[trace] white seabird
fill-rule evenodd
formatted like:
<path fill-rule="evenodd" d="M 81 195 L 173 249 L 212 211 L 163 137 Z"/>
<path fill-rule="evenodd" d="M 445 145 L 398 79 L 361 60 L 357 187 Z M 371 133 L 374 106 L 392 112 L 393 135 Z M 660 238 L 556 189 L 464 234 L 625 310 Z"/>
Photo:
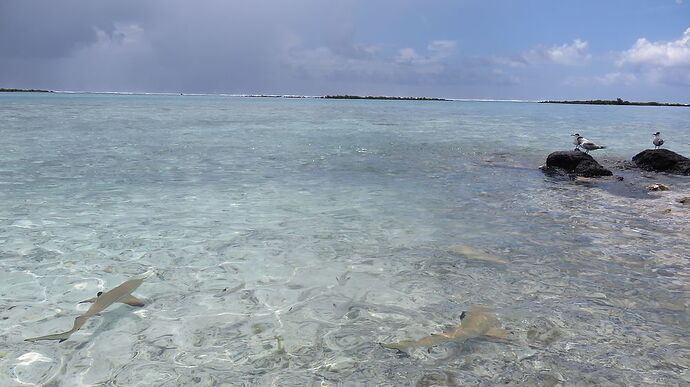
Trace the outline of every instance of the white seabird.
<path fill-rule="evenodd" d="M 654 146 L 655 144 L 655 149 L 657 149 L 663 145 L 664 144 L 664 140 L 661 137 L 660 131 L 659 133 L 658 131 L 655 133 L 653 133 L 654 138 L 653 141 Z"/>
<path fill-rule="evenodd" d="M 580 145 L 578 139 L 579 138 L 581 137 L 579 133 L 576 133 L 571 135 L 573 138 L 573 143 L 575 146 L 575 147 L 574 151 L 578 151 Z"/>
<path fill-rule="evenodd" d="M 578 134 L 574 134 L 575 140 L 580 148 L 584 149 L 587 153 L 591 150 L 603 149 L 607 147 L 605 146 L 598 145 L 591 141 L 583 137 Z"/>

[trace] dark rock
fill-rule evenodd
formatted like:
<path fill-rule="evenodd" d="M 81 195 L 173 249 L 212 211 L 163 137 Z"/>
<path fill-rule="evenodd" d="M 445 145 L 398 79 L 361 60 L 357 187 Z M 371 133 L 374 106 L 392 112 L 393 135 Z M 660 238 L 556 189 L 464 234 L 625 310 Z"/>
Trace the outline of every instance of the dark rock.
<path fill-rule="evenodd" d="M 690 205 L 690 197 L 684 197 L 680 199 L 678 199 L 678 202 L 685 205 Z"/>
<path fill-rule="evenodd" d="M 639 153 L 632 158 L 633 162 L 640 168 L 648 171 L 663 172 L 685 175 L 690 175 L 690 159 L 676 153 L 667 149 L 648 149 Z"/>
<path fill-rule="evenodd" d="M 547 158 L 545 167 L 543 170 L 548 173 L 563 173 L 572 174 L 578 176 L 588 177 L 611 176 L 612 172 L 599 164 L 593 157 L 586 153 L 579 151 L 558 151 L 550 154 Z"/>
<path fill-rule="evenodd" d="M 657 184 L 653 184 L 646 187 L 647 190 L 652 191 L 667 191 L 670 189 L 667 185 L 659 183 L 655 183 Z"/>

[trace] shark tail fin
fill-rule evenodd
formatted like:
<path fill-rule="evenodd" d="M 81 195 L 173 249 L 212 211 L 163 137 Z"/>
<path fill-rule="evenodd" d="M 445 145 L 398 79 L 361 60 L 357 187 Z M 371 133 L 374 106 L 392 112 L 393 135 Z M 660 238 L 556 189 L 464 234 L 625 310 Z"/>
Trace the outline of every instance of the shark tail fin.
<path fill-rule="evenodd" d="M 59 340 L 59 342 L 63 342 L 69 338 L 72 332 L 68 331 L 69 332 L 65 332 L 57 334 L 42 336 L 24 339 L 26 340 L 23 341 L 32 342 L 43 340 Z"/>

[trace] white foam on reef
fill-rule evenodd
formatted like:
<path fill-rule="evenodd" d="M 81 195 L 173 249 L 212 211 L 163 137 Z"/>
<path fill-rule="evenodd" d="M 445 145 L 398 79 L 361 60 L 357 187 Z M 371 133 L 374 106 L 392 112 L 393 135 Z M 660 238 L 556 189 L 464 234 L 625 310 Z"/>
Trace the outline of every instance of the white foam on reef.
<path fill-rule="evenodd" d="M 454 98 L 449 98 L 448 100 L 452 101 L 469 102 L 507 102 L 530 103 L 536 103 L 540 101 L 536 100 L 532 100 L 510 99 L 480 99 Z"/>
<path fill-rule="evenodd" d="M 54 360 L 40 353 L 36 352 L 27 352 L 16 359 L 20 361 L 15 364 L 22 366 L 27 366 L 32 364 L 36 362 L 50 362 Z"/>

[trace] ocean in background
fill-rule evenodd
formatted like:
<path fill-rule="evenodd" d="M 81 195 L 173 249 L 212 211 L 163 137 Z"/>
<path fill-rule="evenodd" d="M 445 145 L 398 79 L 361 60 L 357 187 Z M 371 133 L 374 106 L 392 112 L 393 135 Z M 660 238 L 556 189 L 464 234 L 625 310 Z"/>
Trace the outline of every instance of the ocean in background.
<path fill-rule="evenodd" d="M 676 201 L 690 194 L 690 178 L 617 168 L 636 153 L 651 146 L 652 132 L 662 131 L 668 149 L 690 156 L 690 108 L 566 105 L 510 102 L 341 100 L 192 96 L 0 93 L 0 385 L 202 385 L 241 384 L 314 385 L 344 383 L 443 385 L 461 384 L 582 385 L 682 385 L 690 383 L 690 208 Z M 552 150 L 570 150 L 574 131 L 609 148 L 591 154 L 625 180 L 609 179 L 571 181 L 546 177 L 538 168 Z M 477 305 L 492 309 L 509 336 L 504 340 L 482 337 L 397 352 L 379 344 L 419 338 L 459 325 L 461 313 Z M 114 306 L 93 318 L 66 342 L 24 342 L 24 338 L 66 331 L 88 306 L 77 303 L 152 268 L 157 272 L 134 293 L 148 302 L 145 307 Z M 644 186 L 658 182 L 671 186 L 670 192 L 648 192 Z"/>

